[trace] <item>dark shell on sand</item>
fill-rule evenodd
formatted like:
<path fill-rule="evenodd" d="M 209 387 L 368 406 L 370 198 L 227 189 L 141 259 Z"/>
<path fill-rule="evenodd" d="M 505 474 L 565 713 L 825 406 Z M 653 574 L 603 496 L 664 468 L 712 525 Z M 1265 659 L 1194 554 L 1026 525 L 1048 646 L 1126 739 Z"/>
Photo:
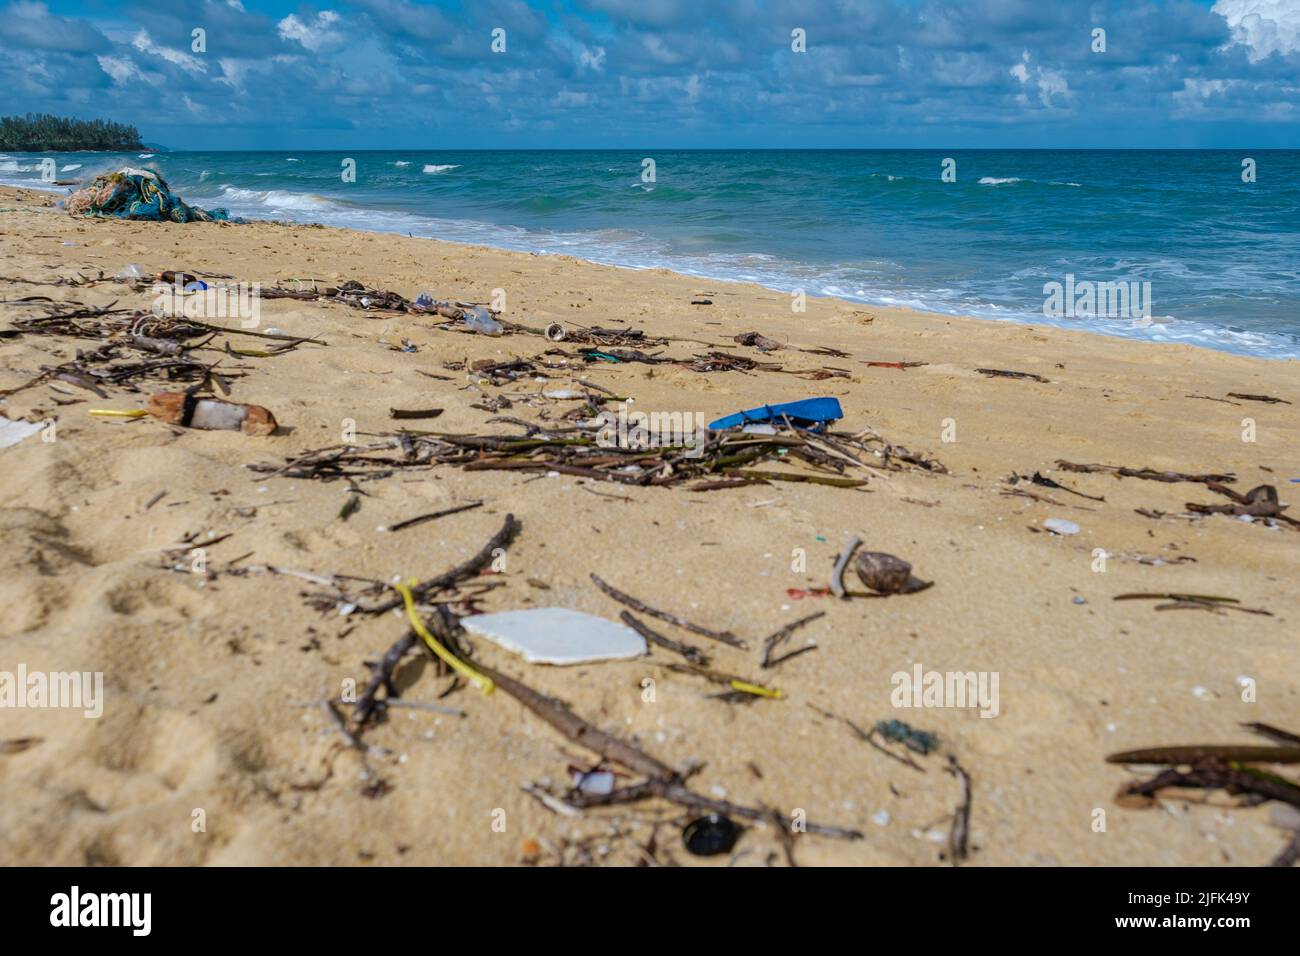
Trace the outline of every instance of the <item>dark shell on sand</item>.
<path fill-rule="evenodd" d="M 695 856 L 714 856 L 730 852 L 742 833 L 742 828 L 727 817 L 720 814 L 710 814 L 691 821 L 683 830 L 683 842 L 687 850 Z"/>
<path fill-rule="evenodd" d="M 929 587 L 932 582 L 925 582 L 911 575 L 912 566 L 905 560 L 884 552 L 861 552 L 855 557 L 854 568 L 861 581 L 871 590 L 884 594 L 910 593 Z"/>

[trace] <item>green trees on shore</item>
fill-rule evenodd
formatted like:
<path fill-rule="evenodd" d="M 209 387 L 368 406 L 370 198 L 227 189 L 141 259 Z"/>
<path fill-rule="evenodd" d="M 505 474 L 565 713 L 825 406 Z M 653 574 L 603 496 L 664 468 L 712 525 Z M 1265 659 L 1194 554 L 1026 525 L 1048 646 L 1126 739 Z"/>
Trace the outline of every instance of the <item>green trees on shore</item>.
<path fill-rule="evenodd" d="M 138 130 L 133 126 L 98 119 L 90 120 L 71 119 L 45 114 L 28 114 L 22 117 L 13 116 L 0 118 L 0 151 L 44 151 L 61 152 L 81 150 L 115 151 L 143 149 Z"/>

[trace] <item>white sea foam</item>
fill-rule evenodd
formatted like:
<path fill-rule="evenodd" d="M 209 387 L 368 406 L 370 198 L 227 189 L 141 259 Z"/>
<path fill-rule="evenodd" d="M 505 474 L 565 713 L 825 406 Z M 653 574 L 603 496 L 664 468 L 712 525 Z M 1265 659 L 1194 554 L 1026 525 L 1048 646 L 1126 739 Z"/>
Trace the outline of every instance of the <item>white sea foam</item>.
<path fill-rule="evenodd" d="M 82 168 L 82 164 L 70 164 L 62 166 L 60 172 L 68 172 L 76 170 Z"/>
<path fill-rule="evenodd" d="M 330 199 L 318 195 L 281 190 L 252 190 L 226 185 L 221 187 L 221 200 L 229 204 L 238 204 L 267 207 L 274 210 L 282 210 L 312 212 L 337 206 Z"/>
<path fill-rule="evenodd" d="M 451 165 L 443 165 L 425 164 L 422 171 L 427 174 L 439 174 L 448 172 L 457 168 L 461 168 L 459 164 Z"/>
<path fill-rule="evenodd" d="M 990 177 L 985 176 L 981 178 L 977 183 L 981 185 L 997 185 L 1012 184 L 1022 182 L 1021 178 L 1011 177 L 1004 178 Z"/>
<path fill-rule="evenodd" d="M 410 161 L 395 161 L 391 164 L 398 167 L 404 167 L 410 165 Z"/>

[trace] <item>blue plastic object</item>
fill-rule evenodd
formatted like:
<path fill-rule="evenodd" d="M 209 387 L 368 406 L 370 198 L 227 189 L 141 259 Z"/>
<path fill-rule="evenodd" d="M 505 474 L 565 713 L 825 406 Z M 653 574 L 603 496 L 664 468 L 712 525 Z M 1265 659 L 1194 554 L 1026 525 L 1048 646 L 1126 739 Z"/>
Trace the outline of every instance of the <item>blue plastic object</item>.
<path fill-rule="evenodd" d="M 829 422 L 842 419 L 843 413 L 838 399 L 831 397 L 807 399 L 774 405 L 768 405 L 744 411 L 718 419 L 707 426 L 710 430 L 719 430 L 737 427 L 752 423 L 779 422 L 787 418 L 795 425 L 808 428 L 823 427 Z"/>

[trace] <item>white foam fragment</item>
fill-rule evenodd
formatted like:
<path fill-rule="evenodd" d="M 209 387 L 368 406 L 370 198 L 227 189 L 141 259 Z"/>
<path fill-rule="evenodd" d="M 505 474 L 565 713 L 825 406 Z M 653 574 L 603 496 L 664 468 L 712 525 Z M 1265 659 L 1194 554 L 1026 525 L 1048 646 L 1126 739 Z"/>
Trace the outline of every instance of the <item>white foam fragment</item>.
<path fill-rule="evenodd" d="M 11 420 L 4 416 L 0 416 L 0 449 L 14 445 L 33 434 L 40 431 L 44 426 L 39 423 L 33 423 L 21 420 Z"/>
<path fill-rule="evenodd" d="M 565 608 L 551 607 L 476 615 L 463 618 L 461 623 L 470 633 L 484 637 L 534 663 L 569 665 L 604 660 L 630 659 L 646 654 L 646 644 L 641 636 L 627 627 L 609 620 Z"/>
<path fill-rule="evenodd" d="M 1079 525 L 1074 522 L 1065 519 L 1053 518 L 1044 520 L 1043 525 L 1050 531 L 1059 535 L 1070 535 L 1077 534 L 1081 530 Z"/>

